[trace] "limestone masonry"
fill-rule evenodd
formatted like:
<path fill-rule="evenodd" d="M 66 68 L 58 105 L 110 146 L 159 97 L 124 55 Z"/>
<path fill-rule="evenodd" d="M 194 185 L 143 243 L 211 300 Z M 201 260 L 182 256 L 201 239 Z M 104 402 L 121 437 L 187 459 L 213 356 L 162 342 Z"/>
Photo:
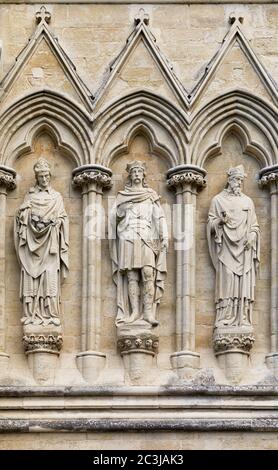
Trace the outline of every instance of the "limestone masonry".
<path fill-rule="evenodd" d="M 278 2 L 210 2 L 154 1 L 150 3 L 122 1 L 46 2 L 1 0 L 0 5 L 0 449 L 277 449 L 278 405 Z"/>

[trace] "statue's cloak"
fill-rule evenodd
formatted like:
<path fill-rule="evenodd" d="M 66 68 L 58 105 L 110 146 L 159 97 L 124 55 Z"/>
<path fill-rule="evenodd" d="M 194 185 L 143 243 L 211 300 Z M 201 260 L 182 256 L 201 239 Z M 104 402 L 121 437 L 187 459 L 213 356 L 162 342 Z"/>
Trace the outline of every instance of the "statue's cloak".
<path fill-rule="evenodd" d="M 144 188 L 138 191 L 134 191 L 130 187 L 126 186 L 124 190 L 118 193 L 115 204 L 110 213 L 110 251 L 112 262 L 113 279 L 117 287 L 117 313 L 116 324 L 121 323 L 130 317 L 130 309 L 128 297 L 128 289 L 126 272 L 130 269 L 140 269 L 146 265 L 153 266 L 155 274 L 155 285 L 154 310 L 159 303 L 164 291 L 164 282 L 166 275 L 166 251 L 160 249 L 160 240 L 167 236 L 167 228 L 164 215 L 159 201 L 159 197 L 153 189 L 149 188 Z M 137 210 L 137 217 L 133 214 Z"/>

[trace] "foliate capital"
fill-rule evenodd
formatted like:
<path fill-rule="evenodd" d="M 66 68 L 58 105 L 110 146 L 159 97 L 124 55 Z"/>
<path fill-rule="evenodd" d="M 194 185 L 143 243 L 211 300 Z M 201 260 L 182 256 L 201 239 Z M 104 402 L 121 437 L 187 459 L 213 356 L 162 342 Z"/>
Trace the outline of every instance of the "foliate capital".
<path fill-rule="evenodd" d="M 112 177 L 111 179 L 112 174 L 111 170 L 97 165 L 85 165 L 78 168 L 73 171 L 73 185 L 77 187 L 82 187 L 88 185 L 92 183 L 96 183 L 100 187 L 104 189 L 110 189 L 112 186 Z"/>
<path fill-rule="evenodd" d="M 271 171 L 271 170 L 261 174 L 261 176 L 259 180 L 259 185 L 262 189 L 263 188 L 268 186 L 272 184 L 270 183 L 274 183 L 278 184 L 278 165 L 276 165 L 273 167 L 273 171 Z"/>
<path fill-rule="evenodd" d="M 12 190 L 16 188 L 16 172 L 8 167 L 0 166 L 0 186 L 4 187 L 8 190 Z"/>
<path fill-rule="evenodd" d="M 169 170 L 167 174 L 167 184 L 169 188 L 176 188 L 185 184 L 189 184 L 196 187 L 200 190 L 206 186 L 206 180 L 205 178 L 206 172 L 204 169 L 191 165 L 181 165 L 176 167 Z"/>

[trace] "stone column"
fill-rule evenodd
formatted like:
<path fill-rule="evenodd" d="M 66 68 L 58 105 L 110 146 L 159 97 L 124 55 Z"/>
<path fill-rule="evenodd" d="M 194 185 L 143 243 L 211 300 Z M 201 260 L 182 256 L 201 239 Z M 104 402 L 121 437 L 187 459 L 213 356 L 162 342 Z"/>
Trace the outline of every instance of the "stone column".
<path fill-rule="evenodd" d="M 259 184 L 261 188 L 268 188 L 270 193 L 271 209 L 271 312 L 270 319 L 271 341 L 271 352 L 266 357 L 266 365 L 278 376 L 278 164 L 268 167 L 266 167 L 260 171 L 259 178 L 260 176 Z"/>
<path fill-rule="evenodd" d="M 6 372 L 8 364 L 9 357 L 6 352 L 6 313 L 5 298 L 6 284 L 5 261 L 5 240 L 6 218 L 6 206 L 7 190 L 13 190 L 16 186 L 16 172 L 12 169 L 5 166 L 0 166 L 0 370 Z"/>
<path fill-rule="evenodd" d="M 196 292 L 195 283 L 196 261 L 196 200 L 198 189 L 205 187 L 206 183 L 205 179 L 206 171 L 203 169 L 193 165 L 181 165 L 169 170 L 167 174 L 167 183 L 169 188 L 174 188 L 176 193 L 176 204 L 174 208 L 173 221 L 173 232 L 175 241 L 176 259 L 176 343 L 177 351 L 171 355 L 171 363 L 173 368 L 181 378 L 190 377 L 200 366 L 200 356 L 195 350 L 195 298 Z"/>
<path fill-rule="evenodd" d="M 78 367 L 86 381 L 90 382 L 94 382 L 105 365 L 106 355 L 99 351 L 101 328 L 101 249 L 102 229 L 104 221 L 102 201 L 103 189 L 108 189 L 112 186 L 111 179 L 112 172 L 108 169 L 99 165 L 84 165 L 73 170 L 73 184 L 78 187 L 82 188 L 83 235 L 82 238 L 82 309 L 81 332 L 81 351 L 77 356 L 77 363 Z"/>

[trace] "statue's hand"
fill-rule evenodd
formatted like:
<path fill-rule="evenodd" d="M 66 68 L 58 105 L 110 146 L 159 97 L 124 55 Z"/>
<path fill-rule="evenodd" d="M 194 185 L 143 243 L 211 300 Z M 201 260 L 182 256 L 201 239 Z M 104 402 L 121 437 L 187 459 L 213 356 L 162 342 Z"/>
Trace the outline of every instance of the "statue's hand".
<path fill-rule="evenodd" d="M 162 251 L 166 251 L 167 253 L 169 244 L 168 241 L 168 239 L 164 238 L 166 239 L 162 239 L 161 244 L 161 249 Z"/>
<path fill-rule="evenodd" d="M 244 248 L 245 250 L 249 250 L 253 245 L 256 240 L 256 234 L 255 232 L 251 232 L 248 237 L 246 241 L 244 243 Z"/>
<path fill-rule="evenodd" d="M 222 226 L 227 224 L 228 222 L 229 224 L 230 218 L 226 213 L 227 212 L 223 212 L 222 215 L 219 220 L 219 225 Z"/>
<path fill-rule="evenodd" d="M 58 227 L 59 228 L 61 224 L 61 219 L 52 219 L 51 221 L 51 225 L 54 226 Z"/>

